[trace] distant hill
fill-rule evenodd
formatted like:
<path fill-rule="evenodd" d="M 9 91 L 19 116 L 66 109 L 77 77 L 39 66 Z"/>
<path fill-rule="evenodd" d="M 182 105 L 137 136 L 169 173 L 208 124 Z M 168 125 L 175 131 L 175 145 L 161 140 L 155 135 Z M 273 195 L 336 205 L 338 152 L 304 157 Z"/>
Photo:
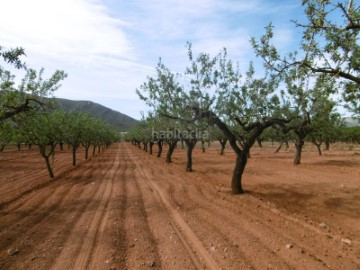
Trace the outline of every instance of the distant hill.
<path fill-rule="evenodd" d="M 346 126 L 351 127 L 355 126 L 359 126 L 360 124 L 358 119 L 356 118 L 350 117 L 346 117 L 344 118 L 343 118 L 345 125 Z"/>
<path fill-rule="evenodd" d="M 115 111 L 104 106 L 90 101 L 75 101 L 66 99 L 56 98 L 55 101 L 58 107 L 62 109 L 67 112 L 71 111 L 76 112 L 88 113 L 90 116 L 102 119 L 105 122 L 115 127 L 120 131 L 127 131 L 139 122 L 137 120 L 130 117 L 117 111 Z"/>

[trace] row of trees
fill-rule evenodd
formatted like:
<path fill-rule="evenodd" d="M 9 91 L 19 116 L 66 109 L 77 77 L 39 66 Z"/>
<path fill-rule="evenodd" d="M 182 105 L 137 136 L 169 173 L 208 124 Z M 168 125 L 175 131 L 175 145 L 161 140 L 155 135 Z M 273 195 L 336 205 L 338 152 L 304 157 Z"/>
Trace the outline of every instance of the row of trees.
<path fill-rule="evenodd" d="M 306 138 L 319 145 L 321 140 L 330 143 L 329 134 L 340 125 L 340 117 L 335 108 L 336 104 L 333 98 L 336 95 L 342 95 L 349 109 L 357 113 L 360 94 L 359 66 L 355 59 L 359 59 L 359 51 L 358 38 L 360 14 L 352 0 L 346 5 L 342 3 L 334 4 L 330 1 L 310 0 L 303 2 L 308 21 L 303 24 L 295 22 L 296 26 L 304 29 L 303 36 L 298 50 L 282 56 L 271 42 L 273 35 L 273 28 L 270 24 L 266 29 L 266 33 L 258 40 L 254 38 L 250 41 L 256 54 L 264 60 L 264 75 L 256 75 L 252 62 L 245 73 L 241 73 L 239 66 L 229 58 L 225 48 L 214 56 L 204 53 L 194 57 L 191 44 L 187 43 L 189 65 L 183 73 L 175 74 L 160 61 L 157 66 L 155 76 L 149 78 L 137 91 L 138 95 L 152 109 L 145 125 L 148 126 L 139 138 L 133 138 L 134 143 L 142 141 L 146 145 L 146 134 L 152 129 L 153 140 L 158 140 L 153 135 L 160 133 L 173 135 L 159 138 L 169 144 L 169 152 L 179 140 L 184 140 L 188 148 L 188 163 L 191 162 L 191 150 L 197 141 L 205 139 L 196 135 L 198 131 L 203 131 L 215 126 L 220 130 L 236 155 L 236 161 L 231 183 L 233 194 L 243 193 L 242 184 L 242 176 L 245 169 L 251 148 L 270 127 L 285 136 L 291 132 L 295 138 L 296 153 L 294 164 L 300 164 L 302 149 Z M 337 15 L 341 15 L 343 21 L 339 21 Z"/>
<path fill-rule="evenodd" d="M 130 141 L 136 146 L 152 155 L 154 145 L 157 145 L 157 157 L 161 157 L 164 144 L 169 145 L 168 149 L 168 154 L 166 160 L 167 164 L 171 162 L 171 155 L 176 146 L 180 143 L 183 149 L 186 141 L 182 138 L 181 130 L 169 130 L 165 133 L 160 133 L 149 118 L 136 126 L 125 134 L 125 140 Z M 330 124 L 323 123 L 317 127 L 313 126 L 309 127 L 309 131 L 303 141 L 316 145 L 319 155 L 322 155 L 322 149 L 329 150 L 331 144 L 338 142 L 356 144 L 360 143 L 360 126 L 347 127 L 340 118 Z M 297 135 L 293 130 L 285 134 L 281 129 L 271 127 L 263 132 L 261 136 L 257 138 L 257 143 L 261 148 L 263 141 L 274 143 L 278 143 L 275 153 L 279 152 L 284 145 L 289 149 L 289 143 L 297 143 Z M 198 140 L 202 142 L 201 147 L 205 153 L 205 144 L 209 144 L 215 141 L 220 145 L 219 155 L 223 155 L 228 142 L 227 138 L 216 125 L 208 128 L 200 134 L 195 134 L 193 136 L 202 135 L 203 140 Z M 172 148 L 172 141 L 176 141 L 177 145 Z M 295 154 L 294 165 L 297 160 L 297 156 Z M 177 133 L 179 139 L 174 138 Z M 187 166 L 185 171 L 189 171 Z"/>
<path fill-rule="evenodd" d="M 43 78 L 44 69 L 37 71 L 28 67 L 20 58 L 25 55 L 24 50 L 20 48 L 5 50 L 0 46 L 0 58 L 4 59 L 4 64 L 10 64 L 13 68 L 24 69 L 25 75 L 18 86 L 15 85 L 15 77 L 12 73 L 0 64 L 0 151 L 2 151 L 7 144 L 14 143 L 18 145 L 25 142 L 29 145 L 36 145 L 39 149 L 41 156 L 44 158 L 50 178 L 55 176 L 49 159 L 54 158 L 56 146 L 59 144 L 61 151 L 64 143 L 69 145 L 72 150 L 72 159 L 73 166 L 76 166 L 77 161 L 76 152 L 81 145 L 85 148 L 85 159 L 89 158 L 89 148 L 93 145 L 93 156 L 98 148 L 98 153 L 102 147 L 107 147 L 113 142 L 118 140 L 119 136 L 118 132 L 98 119 L 92 118 L 85 114 L 75 113 L 66 113 L 62 111 L 55 111 L 53 108 L 53 99 L 49 99 L 60 86 L 60 82 L 68 75 L 63 71 L 57 71 L 47 79 Z"/>
<path fill-rule="evenodd" d="M 8 144 L 12 143 L 19 145 L 25 143 L 30 146 L 35 145 L 38 147 L 41 155 L 44 159 L 50 177 L 53 178 L 54 174 L 50 160 L 54 158 L 55 154 L 55 150 L 58 145 L 61 151 L 64 144 L 70 145 L 72 152 L 72 165 L 76 167 L 77 161 L 77 157 L 76 153 L 80 146 L 83 146 L 85 150 L 85 159 L 89 159 L 89 150 L 92 145 L 92 155 L 94 156 L 96 152 L 100 152 L 101 148 L 107 147 L 115 141 L 119 140 L 119 133 L 113 128 L 99 120 L 91 117 L 86 114 L 58 111 L 45 111 L 30 115 L 24 114 L 10 121 L 5 121 L 0 124 L 0 141 L 1 151 Z"/>

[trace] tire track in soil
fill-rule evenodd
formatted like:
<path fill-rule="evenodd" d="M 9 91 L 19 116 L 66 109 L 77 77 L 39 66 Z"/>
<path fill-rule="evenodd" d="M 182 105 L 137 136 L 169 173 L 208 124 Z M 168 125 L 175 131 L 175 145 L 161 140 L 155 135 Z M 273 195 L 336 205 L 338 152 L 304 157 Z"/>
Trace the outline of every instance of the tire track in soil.
<path fill-rule="evenodd" d="M 48 181 L 37 188 L 29 190 L 26 195 L 20 196 L 17 200 L 6 206 L 0 212 L 3 218 L 10 214 L 13 216 L 7 221 L 13 225 L 15 221 L 18 222 L 23 221 L 14 215 L 14 213 L 24 211 L 26 211 L 26 215 L 24 215 L 24 218 L 28 217 L 28 212 L 34 213 L 33 211 L 39 210 L 41 206 L 45 204 L 51 197 L 50 195 L 54 195 L 55 192 L 59 192 L 59 188 L 64 185 L 64 181 L 67 181 L 63 179 L 60 181 Z M 96 164 L 91 169 L 84 172 L 78 171 L 74 172 L 71 177 L 75 178 L 79 177 L 81 173 L 87 173 L 91 176 L 96 168 Z M 30 204 L 32 208 L 29 212 L 29 204 Z M 16 220 L 11 220 L 11 218 L 14 219 Z"/>
<path fill-rule="evenodd" d="M 232 235 L 232 239 L 236 239 L 238 234 L 233 234 L 231 230 L 227 230 L 231 226 L 236 231 L 237 226 L 241 226 L 242 236 L 237 241 L 244 244 L 251 243 L 251 246 L 244 250 L 244 254 L 254 254 L 258 250 L 267 251 L 268 255 L 272 253 L 288 264 L 295 268 L 304 269 L 308 269 L 316 266 L 321 269 L 333 267 L 338 268 L 345 264 L 341 260 L 329 262 L 329 257 L 336 258 L 339 251 L 328 245 L 324 246 L 322 241 L 315 241 L 327 238 L 322 232 L 319 234 L 311 228 L 303 227 L 287 217 L 278 217 L 274 219 L 270 209 L 263 206 L 261 207 L 262 202 L 258 201 L 253 202 L 254 197 L 248 197 L 245 201 L 250 201 L 250 205 L 234 207 L 230 204 L 228 198 L 225 200 L 221 199 L 215 192 L 208 188 L 205 194 L 192 176 L 185 179 L 191 192 L 186 189 L 180 182 L 182 194 L 186 194 L 186 199 L 179 195 L 181 202 L 176 203 L 181 207 L 187 206 L 189 201 L 193 201 L 198 205 L 196 209 L 200 209 L 206 211 L 206 215 L 211 216 L 215 212 L 219 218 L 209 225 L 211 231 L 219 231 L 223 230 L 227 231 L 226 235 Z M 279 247 L 284 247 L 287 243 L 291 243 L 296 246 L 296 250 L 301 252 L 296 253 L 292 252 L 290 257 L 287 250 Z M 355 264 L 345 263 L 349 269 L 355 269 Z M 207 221 L 206 217 L 200 217 L 200 223 Z M 299 235 L 307 235 L 308 237 L 299 240 Z M 326 254 L 319 253 L 315 250 L 326 250 Z M 241 211 L 237 219 L 233 214 L 238 213 L 241 207 Z M 226 220 L 226 226 L 219 221 Z M 274 265 L 281 265 L 280 261 Z M 195 213 L 200 211 L 189 210 Z M 262 266 L 258 268 L 261 269 L 266 266 Z M 206 207 L 211 204 L 211 208 Z M 284 226 L 288 228 L 284 231 Z M 173 186 L 170 190 L 174 190 Z M 269 217 L 271 221 L 268 223 Z M 333 252 L 333 256 L 329 255 Z M 176 201 L 174 194 L 174 201 Z"/>
<path fill-rule="evenodd" d="M 283 246 L 287 243 L 293 243 L 301 253 L 289 258 L 283 250 L 277 251 L 289 264 L 295 257 L 299 260 L 302 260 L 306 253 L 308 260 L 313 261 L 314 265 L 319 263 L 328 268 L 332 267 L 339 268 L 344 266 L 344 261 L 338 257 L 338 260 L 329 262 L 329 258 L 336 258 L 340 251 L 340 247 L 332 245 L 332 239 L 338 239 L 339 243 L 341 237 L 333 233 L 331 235 L 317 228 L 283 213 L 274 208 L 270 207 L 263 202 L 248 194 L 246 201 L 251 205 L 242 205 L 238 221 L 242 223 L 244 228 L 250 228 L 249 232 L 255 237 L 259 239 L 267 239 L 269 235 L 277 239 L 281 240 Z M 200 193 L 192 196 L 195 200 L 200 197 L 204 198 L 203 204 L 206 205 L 205 200 L 212 204 L 213 208 L 217 208 L 219 213 L 226 213 L 225 219 L 232 219 L 231 214 L 239 212 L 239 207 L 235 207 L 234 202 L 239 204 L 239 201 L 234 201 L 234 197 L 224 200 L 219 198 L 219 192 L 208 188 L 205 194 L 199 185 L 187 185 L 194 188 L 196 193 Z M 351 264 L 347 262 L 345 267 L 352 269 L 355 264 L 359 264 L 358 260 L 354 259 Z M 265 246 L 273 246 L 273 251 L 276 251 L 277 249 L 273 242 L 268 242 Z M 326 250 L 326 253 L 319 252 L 319 250 Z M 227 214 L 224 210 L 226 209 L 230 211 Z M 323 243 L 326 238 L 326 245 Z"/>
<path fill-rule="evenodd" d="M 54 179 L 50 180 L 49 179 L 47 170 L 45 168 L 45 163 L 39 171 L 33 172 L 33 170 L 29 171 L 30 174 L 22 175 L 17 172 L 14 173 L 14 177 L 10 175 L 8 178 L 11 179 L 11 183 L 9 185 L 9 180 L 0 182 L 4 186 L 1 190 L 0 199 L 0 210 L 4 207 L 11 204 L 33 192 L 40 190 L 52 184 L 59 179 L 66 177 L 67 174 L 71 173 L 75 170 L 77 170 L 89 162 L 93 162 L 94 156 L 89 159 L 81 162 L 75 167 L 71 167 L 69 158 L 65 153 L 61 153 L 61 157 L 56 160 L 56 168 L 66 168 L 64 169 L 54 169 L 55 177 Z M 34 159 L 39 159 L 41 164 L 44 164 L 43 160 L 39 157 L 37 151 Z M 98 160 L 98 156 L 95 156 L 97 162 Z"/>
<path fill-rule="evenodd" d="M 220 268 L 204 246 L 189 226 L 184 220 L 181 216 L 179 212 L 173 207 L 168 196 L 152 181 L 150 175 L 145 168 L 143 168 L 137 158 L 136 160 L 132 154 L 131 158 L 136 165 L 137 169 L 143 177 L 150 188 L 154 193 L 167 213 L 169 221 L 191 259 L 194 265 L 198 269 L 203 269 L 204 267 L 207 269 L 220 269 Z"/>
<path fill-rule="evenodd" d="M 101 170 L 97 171 L 97 174 L 89 178 L 85 176 L 81 177 L 78 179 L 71 179 L 74 181 L 84 179 L 87 181 L 86 185 L 91 187 L 85 187 L 86 189 L 80 196 L 76 195 L 72 196 L 65 207 L 66 211 L 63 211 L 58 219 L 64 221 L 62 225 L 57 225 L 50 238 L 56 239 L 58 249 L 55 249 L 50 246 L 53 250 L 52 249 L 52 253 L 46 261 L 44 265 L 40 267 L 34 267 L 34 269 L 50 269 L 57 260 L 59 256 L 59 250 L 62 251 L 66 248 L 66 244 L 71 236 L 74 228 L 80 219 L 85 215 L 86 211 L 89 207 L 97 193 L 99 188 L 101 185 L 103 176 L 107 171 L 110 167 L 103 162 L 102 165 Z M 45 248 L 49 250 L 49 247 Z"/>
<path fill-rule="evenodd" d="M 114 212 L 119 212 L 120 216 L 125 214 L 126 201 L 123 206 L 121 200 L 119 204 L 116 203 L 117 192 L 122 189 L 121 182 L 119 180 L 123 179 L 123 174 L 127 169 L 127 162 L 123 158 L 123 149 L 121 149 L 121 154 L 118 149 L 113 168 L 116 167 L 111 177 L 111 194 L 108 196 L 106 205 L 103 211 L 103 216 L 100 221 L 92 247 L 93 248 L 89 256 L 89 262 L 87 265 L 86 269 L 100 269 L 104 268 L 104 261 L 107 265 L 111 265 L 111 268 L 115 268 L 115 261 L 116 249 L 111 248 L 106 244 L 111 243 L 115 247 L 114 241 L 115 243 L 119 236 L 116 232 L 118 231 L 118 227 L 124 228 L 123 224 L 115 224 L 119 222 L 114 216 Z M 125 195 L 123 189 L 119 195 Z M 120 173 L 120 179 L 119 178 Z"/>
<path fill-rule="evenodd" d="M 21 242 L 18 236 L 28 235 L 37 230 L 39 226 L 52 218 L 57 209 L 60 209 L 67 196 L 72 193 L 76 186 L 74 185 L 69 186 L 69 185 L 61 183 L 56 183 L 58 185 L 49 187 L 45 192 L 34 193 L 26 200 L 28 204 L 21 205 L 19 210 L 16 206 L 14 210 L 10 205 L 10 210 L 6 209 L 6 217 L 2 217 L 2 222 L 13 225 L 4 228 L 0 233 L 0 237 L 12 240 L 10 241 L 2 241 L 0 245 L 0 251 L 8 247 L 14 242 Z M 35 200 L 30 209 L 28 200 Z M 93 172 L 93 170 L 87 172 L 90 176 Z"/>
<path fill-rule="evenodd" d="M 259 260 L 259 256 L 255 259 L 253 263 L 248 263 L 248 267 L 253 264 L 255 268 L 262 269 L 267 266 L 265 262 L 270 261 L 284 269 L 294 268 L 301 269 L 312 267 L 318 269 L 328 268 L 329 264 L 336 268 L 340 267 L 345 263 L 340 260 L 334 262 L 334 257 L 337 257 L 339 250 L 334 248 L 328 244 L 325 246 L 319 242 L 312 239 L 312 235 L 320 239 L 326 237 L 326 233 L 322 232 L 319 233 L 317 229 L 306 224 L 305 225 L 291 217 L 274 215 L 269 207 L 257 199 L 251 196 L 244 197 L 244 202 L 237 200 L 237 197 L 225 198 L 230 199 L 230 203 L 220 196 L 230 197 L 226 193 L 220 194 L 215 188 L 203 187 L 203 180 L 196 176 L 187 174 L 186 177 L 177 164 L 171 168 L 167 168 L 167 170 L 175 171 L 185 176 L 179 178 L 183 181 L 176 181 L 176 188 L 175 188 L 173 183 L 164 178 L 160 185 L 167 192 L 176 206 L 185 207 L 191 207 L 182 214 L 193 224 L 192 226 L 198 233 L 204 231 L 204 225 L 194 226 L 196 224 L 208 224 L 208 217 L 216 215 L 218 218 L 208 225 L 207 231 L 217 232 L 220 236 L 219 238 L 229 238 L 227 242 L 232 243 L 234 239 L 243 245 L 236 245 L 244 248 L 245 256 L 259 253 L 263 256 L 270 255 L 271 261 L 264 256 L 263 260 Z M 289 251 L 282 247 L 287 243 L 295 243 L 296 250 L 300 249 L 301 253 L 297 254 L 294 250 Z M 156 179 L 164 173 L 165 177 L 171 173 L 167 171 L 160 173 L 153 169 L 151 169 L 151 176 Z M 349 269 L 357 269 L 353 261 L 351 265 L 348 261 L 346 264 Z M 141 159 L 152 162 L 149 156 L 140 154 Z M 302 239 L 298 236 L 304 233 L 304 229 L 309 237 Z M 235 232 L 239 226 L 241 229 L 241 234 Z M 317 252 L 316 250 L 325 250 L 327 254 Z M 274 219 L 267 223 L 269 218 Z M 236 208 L 234 203 L 239 204 Z M 190 202 L 196 205 L 193 207 Z M 228 225 L 232 228 L 228 230 Z M 206 238 L 206 233 L 202 238 Z M 177 189 L 178 193 L 173 192 Z M 207 190 L 204 194 L 203 189 Z M 287 227 L 286 231 L 282 228 Z M 280 239 L 283 243 L 279 244 Z M 240 208 L 240 216 L 238 213 Z M 226 220 L 226 224 L 222 223 Z"/>
<path fill-rule="evenodd" d="M 116 172 L 119 166 L 119 147 L 115 151 L 115 158 L 112 158 L 110 168 L 105 173 L 104 177 L 98 180 L 99 185 L 94 195 L 87 197 L 87 203 L 80 215 L 77 216 L 77 221 L 74 225 L 65 242 L 61 252 L 57 257 L 50 269 L 87 269 L 94 246 L 96 236 L 106 208 L 111 196 L 113 183 Z"/>
<path fill-rule="evenodd" d="M 141 189 L 141 179 L 137 169 L 137 167 L 132 158 L 132 154 L 123 143 L 122 146 L 126 154 L 125 159 L 130 161 L 129 168 L 125 176 L 127 195 L 127 207 L 125 215 L 125 229 L 126 231 L 125 236 L 126 246 L 125 265 L 125 269 L 141 269 L 149 267 L 153 267 L 156 269 L 161 269 L 161 262 L 157 243 L 148 221 L 148 214 L 145 208 L 143 195 Z"/>
<path fill-rule="evenodd" d="M 128 159 L 124 155 L 124 149 L 122 149 L 122 154 L 121 158 L 123 166 L 120 171 L 120 175 L 116 182 L 117 186 L 114 190 L 114 199 L 111 201 L 110 208 L 113 213 L 112 225 L 111 232 L 111 239 L 113 244 L 114 250 L 111 251 L 112 258 L 111 264 L 111 268 L 116 269 L 125 269 L 126 258 L 126 247 L 124 243 L 126 242 L 125 231 L 125 216 L 126 210 L 128 206 L 128 200 L 126 182 L 126 174 L 128 170 Z"/>
<path fill-rule="evenodd" d="M 94 172 L 98 171 L 102 168 L 94 167 L 89 167 L 82 171 L 82 178 L 77 180 L 84 180 L 75 184 L 70 175 L 70 181 L 66 181 L 67 179 L 61 180 L 65 183 L 60 182 L 55 191 L 60 190 L 59 195 L 54 197 L 55 194 L 49 196 L 50 205 L 45 204 L 40 208 L 41 210 L 29 214 L 34 218 L 28 222 L 22 221 L 18 227 L 26 231 L 18 232 L 22 239 L 21 241 L 17 240 L 19 250 L 21 251 L 17 257 L 22 258 L 27 257 L 25 256 L 31 257 L 29 264 L 31 265 L 32 261 L 38 257 L 33 254 L 41 254 L 45 249 L 48 256 L 47 261 L 45 263 L 51 261 L 51 251 L 49 248 L 48 244 L 51 244 L 52 240 L 49 236 L 56 235 L 52 238 L 59 238 L 59 235 L 66 236 L 66 234 L 62 234 L 67 228 L 71 228 L 71 223 L 67 222 L 69 213 L 75 209 L 80 212 L 87 206 L 68 203 L 74 201 L 74 198 L 78 199 L 83 197 L 84 189 L 82 188 L 92 176 Z M 96 191 L 97 187 L 94 185 L 90 191 Z M 36 265 L 44 262 L 38 262 L 34 261 L 33 263 Z M 34 266 L 33 269 L 39 269 L 38 266 Z M 8 266 L 3 269 L 10 269 Z M 37 196 L 34 196 L 34 200 L 36 200 Z M 27 227 L 32 227 L 27 231 Z M 45 244 L 45 239 L 49 240 Z M 53 248 L 52 244 L 50 248 Z M 64 211 L 65 209 L 69 211 Z M 16 267 L 12 269 L 17 269 Z"/>

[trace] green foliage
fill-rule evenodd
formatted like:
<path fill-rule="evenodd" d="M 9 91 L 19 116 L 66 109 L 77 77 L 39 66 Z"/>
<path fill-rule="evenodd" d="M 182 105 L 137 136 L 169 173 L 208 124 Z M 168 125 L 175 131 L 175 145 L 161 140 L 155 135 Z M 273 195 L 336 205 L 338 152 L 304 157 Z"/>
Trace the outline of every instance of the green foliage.
<path fill-rule="evenodd" d="M 356 126 L 352 127 L 343 127 L 339 128 L 338 133 L 339 135 L 338 140 L 344 142 L 351 143 L 355 143 L 360 144 L 360 128 L 359 126 Z"/>
<path fill-rule="evenodd" d="M 302 76 L 306 76 L 314 74 L 322 74 L 337 79 L 344 98 L 348 103 L 348 107 L 356 113 L 359 113 L 360 85 L 360 46 L 359 42 L 360 20 L 360 12 L 355 1 L 341 1 L 337 3 L 330 1 L 309 0 L 303 2 L 307 19 L 305 23 L 294 21 L 295 26 L 303 29 L 303 33 L 301 41 L 299 45 L 298 51 L 292 52 L 285 56 L 281 56 L 275 46 L 270 43 L 273 37 L 273 28 L 270 24 L 266 29 L 265 34 L 259 39 L 252 38 L 251 41 L 254 49 L 257 55 L 263 58 L 266 68 L 276 72 L 282 74 L 290 69 L 296 69 L 298 74 Z"/>
<path fill-rule="evenodd" d="M 4 52 L 0 46 L 0 56 L 7 62 L 18 68 L 25 68 L 26 73 L 19 86 L 17 88 L 14 81 L 15 77 L 7 70 L 4 67 L 0 66 L 0 121 L 13 117 L 19 114 L 32 112 L 40 109 L 44 109 L 47 105 L 43 97 L 53 96 L 52 95 L 60 86 L 59 82 L 67 77 L 66 72 L 57 70 L 50 78 L 45 80 L 43 77 L 44 69 L 41 69 L 38 73 L 35 69 L 28 68 L 20 61 L 20 56 L 24 55 L 23 49 L 17 49 L 5 51 Z"/>
<path fill-rule="evenodd" d="M 194 58 L 190 42 L 188 45 L 189 66 L 185 69 L 184 75 L 174 74 L 160 61 L 157 67 L 157 73 L 154 78 L 150 78 L 137 90 L 138 96 L 152 108 L 152 114 L 174 120 L 175 126 L 187 130 L 191 130 L 195 127 L 205 130 L 210 126 L 217 126 L 229 141 L 230 145 L 237 155 L 237 162 L 233 177 L 232 188 L 234 193 L 242 193 L 241 182 L 241 177 L 245 167 L 250 149 L 265 129 L 274 125 L 282 125 L 290 120 L 283 119 L 280 99 L 275 93 L 279 82 L 278 78 L 268 73 L 262 78 L 256 78 L 252 63 L 243 78 L 237 65 L 232 62 L 228 57 L 226 49 L 221 50 L 214 58 L 204 52 Z M 193 142 L 185 141 L 189 149 L 194 146 Z M 188 163 L 191 164 L 191 153 L 188 152 Z"/>
<path fill-rule="evenodd" d="M 2 152 L 6 145 L 8 145 L 13 139 L 15 132 L 14 128 L 11 124 L 10 122 L 6 121 L 2 122 L 0 122 L 0 152 Z"/>

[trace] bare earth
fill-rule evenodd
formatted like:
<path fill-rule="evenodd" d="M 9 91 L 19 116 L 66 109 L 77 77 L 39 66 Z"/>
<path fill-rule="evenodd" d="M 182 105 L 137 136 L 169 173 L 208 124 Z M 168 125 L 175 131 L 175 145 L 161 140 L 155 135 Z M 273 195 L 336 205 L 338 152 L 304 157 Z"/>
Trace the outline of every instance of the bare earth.
<path fill-rule="evenodd" d="M 56 154 L 54 162 L 56 178 L 50 182 L 44 164 L 36 149 L 19 152 L 12 148 L 0 154 L 0 269 L 203 269 L 360 269 L 360 149 L 352 146 L 336 145 L 320 158 L 312 147 L 308 146 L 304 149 L 302 165 L 292 166 L 293 149 L 273 154 L 276 147 L 266 143 L 265 148 L 254 147 L 244 177 L 245 195 L 237 196 L 231 195 L 229 186 L 235 157 L 229 148 L 223 156 L 218 155 L 218 146 L 214 144 L 203 154 L 197 146 L 194 155 L 194 173 L 185 172 L 185 152 L 181 148 L 175 151 L 172 164 L 165 164 L 164 158 L 158 159 L 127 143 L 118 143 L 90 161 L 82 161 L 83 153 L 78 153 L 80 164 L 75 169 L 71 168 L 71 156 L 69 150 Z"/>

